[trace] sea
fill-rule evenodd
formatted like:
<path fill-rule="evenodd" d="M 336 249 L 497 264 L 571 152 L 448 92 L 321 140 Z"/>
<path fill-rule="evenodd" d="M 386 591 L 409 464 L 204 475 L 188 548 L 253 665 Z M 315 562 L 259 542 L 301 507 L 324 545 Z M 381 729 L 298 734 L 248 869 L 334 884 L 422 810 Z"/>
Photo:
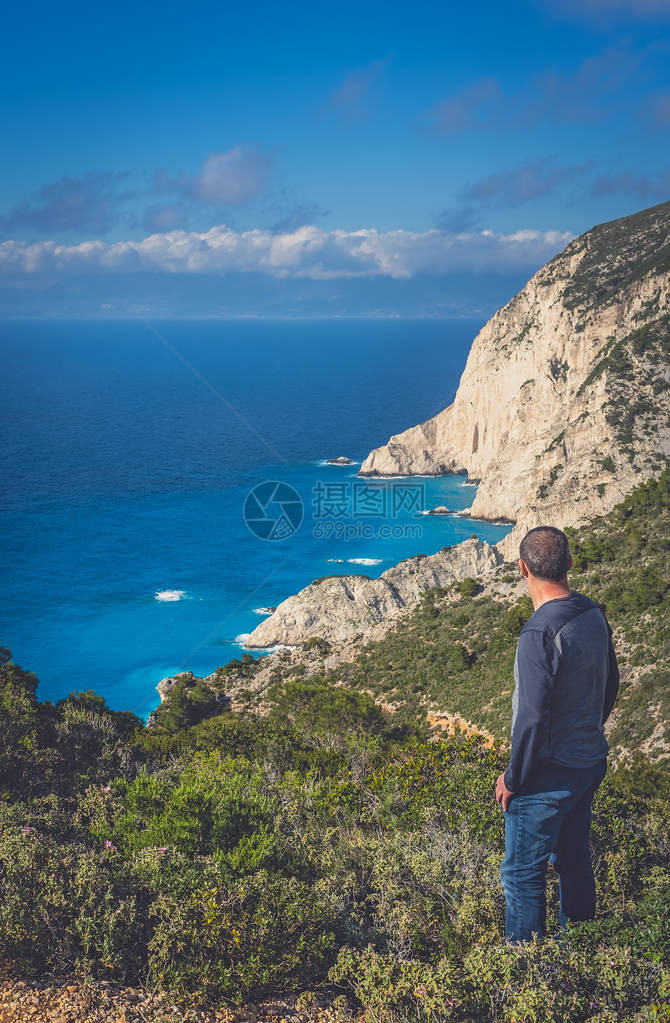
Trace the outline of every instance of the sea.
<path fill-rule="evenodd" d="M 206 674 L 243 654 L 245 639 L 274 606 L 318 577 L 361 572 L 374 578 L 398 561 L 419 553 L 430 554 L 475 534 L 494 543 L 510 528 L 454 515 L 472 504 L 476 489 L 460 476 L 365 481 L 356 475 L 365 454 L 395 434 L 434 415 L 453 399 L 472 339 L 482 324 L 474 320 L 287 320 L 155 319 L 140 317 L 124 320 L 13 320 L 0 323 L 2 382 L 0 553 L 0 644 L 10 648 L 15 661 L 39 677 L 38 698 L 55 702 L 72 692 L 95 689 L 113 709 L 127 709 L 146 717 L 157 704 L 156 682 L 178 670 Z M 425 511 L 445 505 L 452 514 L 426 515 Z M 353 464 L 325 464 L 343 455 Z"/>

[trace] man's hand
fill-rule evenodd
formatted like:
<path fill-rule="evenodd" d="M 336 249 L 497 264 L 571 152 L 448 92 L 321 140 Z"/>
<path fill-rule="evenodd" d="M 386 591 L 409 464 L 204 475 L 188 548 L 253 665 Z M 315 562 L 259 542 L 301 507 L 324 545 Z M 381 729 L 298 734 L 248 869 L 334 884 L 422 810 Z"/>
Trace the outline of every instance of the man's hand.
<path fill-rule="evenodd" d="M 504 779 L 504 773 L 501 773 L 496 781 L 495 790 L 496 802 L 500 805 L 502 800 L 502 808 L 504 812 L 507 812 L 510 801 L 513 797 L 514 793 L 506 787 Z"/>

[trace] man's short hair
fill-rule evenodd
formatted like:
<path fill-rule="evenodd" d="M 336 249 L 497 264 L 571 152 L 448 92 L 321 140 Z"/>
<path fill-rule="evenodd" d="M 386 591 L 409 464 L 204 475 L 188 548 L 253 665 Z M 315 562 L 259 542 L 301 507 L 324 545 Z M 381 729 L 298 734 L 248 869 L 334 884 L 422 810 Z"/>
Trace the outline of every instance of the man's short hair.
<path fill-rule="evenodd" d="M 521 541 L 519 552 L 521 557 L 533 575 L 545 580 L 560 581 L 565 577 L 570 566 L 570 552 L 568 540 L 565 534 L 556 527 L 548 526 L 539 526 L 530 530 Z"/>

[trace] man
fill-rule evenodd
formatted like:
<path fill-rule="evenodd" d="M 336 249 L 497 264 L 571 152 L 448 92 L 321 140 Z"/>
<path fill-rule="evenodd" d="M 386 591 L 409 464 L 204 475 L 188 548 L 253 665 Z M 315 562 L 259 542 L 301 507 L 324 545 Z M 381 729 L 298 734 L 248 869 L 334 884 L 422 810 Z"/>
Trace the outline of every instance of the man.
<path fill-rule="evenodd" d="M 521 542 L 519 565 L 535 610 L 521 631 L 515 659 L 511 757 L 508 769 L 497 779 L 495 793 L 505 818 L 505 854 L 500 871 L 506 902 L 506 940 L 529 941 L 534 933 L 544 936 L 546 913 L 545 877 L 549 859 L 560 875 L 560 925 L 594 918 L 595 888 L 589 845 L 592 797 L 606 774 L 608 747 L 603 728 L 618 693 L 619 675 L 609 624 L 597 604 L 568 586 L 567 573 L 573 564 L 566 535 L 555 527 L 543 526 L 530 530 Z"/>

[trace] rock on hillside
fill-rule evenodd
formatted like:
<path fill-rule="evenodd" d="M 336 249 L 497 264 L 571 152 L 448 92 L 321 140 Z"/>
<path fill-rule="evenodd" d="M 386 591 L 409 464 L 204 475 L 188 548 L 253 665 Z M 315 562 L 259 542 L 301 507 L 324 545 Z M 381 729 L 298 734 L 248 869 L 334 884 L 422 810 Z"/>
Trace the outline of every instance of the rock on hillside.
<path fill-rule="evenodd" d="M 187 671 L 178 673 L 173 676 L 169 676 L 162 679 L 157 683 L 156 688 L 159 694 L 161 703 L 167 698 L 172 690 L 181 680 L 185 680 L 189 683 L 193 685 L 197 682 L 202 680 L 194 675 L 193 671 Z"/>
<path fill-rule="evenodd" d="M 280 603 L 273 615 L 259 624 L 245 641 L 246 648 L 264 648 L 281 644 L 294 645 L 316 636 L 329 641 L 344 641 L 392 617 L 407 605 L 416 602 L 426 590 L 436 586 L 445 586 L 454 581 L 481 575 L 489 571 L 503 560 L 495 548 L 475 537 L 453 547 L 445 547 L 434 555 L 412 557 L 387 570 L 377 580 L 364 575 L 335 575 L 322 578 Z"/>
<path fill-rule="evenodd" d="M 471 511 L 474 516 L 511 519 L 518 524 L 501 547 L 511 557 L 524 530 L 541 522 L 575 526 L 607 511 L 640 481 L 659 472 L 670 451 L 670 406 L 668 342 L 670 331 L 670 201 L 637 214 L 598 226 L 568 244 L 567 248 L 537 272 L 520 293 L 492 317 L 475 339 L 453 404 L 429 420 L 391 438 L 387 444 L 371 452 L 361 466 L 361 476 L 440 474 L 463 471 L 481 480 Z"/>

